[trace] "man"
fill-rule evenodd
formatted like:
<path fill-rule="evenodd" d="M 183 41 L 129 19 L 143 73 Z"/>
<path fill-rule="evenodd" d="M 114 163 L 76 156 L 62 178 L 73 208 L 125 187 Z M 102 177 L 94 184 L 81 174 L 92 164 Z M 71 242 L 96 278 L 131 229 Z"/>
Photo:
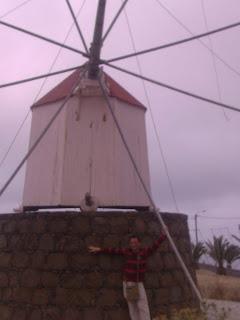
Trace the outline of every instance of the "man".
<path fill-rule="evenodd" d="M 143 283 L 146 270 L 146 266 L 147 258 L 156 251 L 162 242 L 166 239 L 166 235 L 162 233 L 159 238 L 159 239 L 154 242 L 152 246 L 146 247 L 141 248 L 141 242 L 138 236 L 134 235 L 129 237 L 129 248 L 102 248 L 94 246 L 89 246 L 89 252 L 97 254 L 101 253 L 117 255 L 121 255 L 125 257 L 125 263 L 123 269 L 123 292 L 124 296 L 127 301 L 131 320 L 151 320 L 149 308 L 146 294 L 145 289 Z M 137 287 L 137 297 L 132 298 L 130 292 L 133 287 Z"/>

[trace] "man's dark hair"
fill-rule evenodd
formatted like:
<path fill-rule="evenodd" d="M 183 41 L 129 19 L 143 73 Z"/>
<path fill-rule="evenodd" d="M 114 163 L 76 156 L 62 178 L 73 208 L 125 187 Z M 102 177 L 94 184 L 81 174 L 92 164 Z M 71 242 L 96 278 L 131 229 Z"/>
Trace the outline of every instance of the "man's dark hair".
<path fill-rule="evenodd" d="M 131 239 L 135 238 L 139 240 L 140 243 L 141 241 L 141 240 L 139 236 L 135 234 L 132 234 L 130 235 L 128 240 L 130 241 Z"/>

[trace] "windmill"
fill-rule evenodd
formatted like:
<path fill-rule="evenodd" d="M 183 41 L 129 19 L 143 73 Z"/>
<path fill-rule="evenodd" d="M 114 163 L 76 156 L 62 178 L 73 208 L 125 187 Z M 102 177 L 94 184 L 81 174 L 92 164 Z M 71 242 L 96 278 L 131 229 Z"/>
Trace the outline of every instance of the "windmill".
<path fill-rule="evenodd" d="M 104 9 L 107 1 L 99 0 L 98 11 L 93 41 L 90 52 L 88 53 L 78 52 L 87 57 L 89 62 L 87 71 L 91 80 L 91 81 L 95 81 L 98 74 L 100 64 L 104 64 L 110 66 L 112 61 L 104 61 L 100 59 L 101 42 L 102 34 L 102 27 L 104 15 Z M 172 87 L 159 82 L 152 79 L 147 78 L 143 76 L 140 76 L 122 68 L 113 67 L 130 74 L 134 76 L 139 77 L 148 81 L 154 83 L 158 85 L 167 87 L 169 89 L 177 91 L 181 93 L 189 95 L 195 98 L 203 100 L 233 110 L 238 111 L 238 109 L 216 101 L 202 97 L 198 95 L 181 90 L 177 88 Z M 32 152 L 40 141 L 44 134 L 41 136 L 39 136 L 40 140 L 36 140 L 36 145 L 33 145 L 29 152 L 24 159 L 12 176 L 3 187 L 1 191 L 1 195 L 3 193 L 11 181 L 15 174 Z M 108 105 L 111 106 L 109 102 L 107 92 L 105 87 L 100 85 L 102 84 L 101 80 L 99 84 L 102 91 L 102 93 L 105 97 Z M 221 28 L 221 30 L 215 30 L 206 34 L 193 38 L 199 38 L 207 35 L 208 34 L 215 33 L 219 31 L 222 31 L 227 28 Z M 157 50 L 161 47 L 159 47 L 148 50 L 137 54 L 144 54 L 152 51 Z M 147 193 L 148 189 L 146 188 L 145 190 L 148 195 L 149 200 L 151 200 L 151 196 Z M 228 28 L 236 26 L 240 24 L 233 24 L 235 25 L 228 26 Z M 4 24 L 9 27 L 11 24 L 0 22 Z M 185 39 L 187 40 L 181 41 L 181 43 L 188 41 L 191 39 Z M 176 43 L 167 45 L 168 47 L 172 45 L 176 45 Z M 37 36 L 32 33 L 28 32 L 33 36 Z M 132 163 L 134 163 L 134 158 L 132 158 Z M 11 26 L 18 30 L 21 29 Z M 137 165 L 134 169 L 138 169 Z M 70 96 L 65 97 L 70 99 Z M 126 4 L 127 0 L 123 3 Z M 77 88 L 73 88 L 73 91 Z M 131 155 L 131 152 L 128 153 Z M 64 105 L 61 106 L 64 107 Z"/>
<path fill-rule="evenodd" d="M 24 210 L 29 210 L 45 208 L 81 207 L 82 210 L 95 210 L 99 207 L 104 208 L 126 208 L 145 209 L 150 206 L 150 202 L 134 170 L 126 152 L 111 114 L 113 112 L 130 144 L 134 162 L 136 162 L 148 190 L 150 189 L 150 183 L 147 152 L 145 121 L 145 114 L 146 108 L 108 75 L 99 70 L 102 41 L 102 34 L 106 1 L 99 1 L 92 44 L 89 51 L 86 46 L 86 52 L 89 56 L 87 65 L 77 70 L 33 105 L 32 109 L 33 113 L 30 143 L 30 149 L 34 144 L 37 138 L 48 124 L 50 119 L 59 109 L 61 105 L 65 105 L 64 109 L 54 122 L 43 140 L 27 162 L 26 178 L 24 190 L 23 205 Z"/>

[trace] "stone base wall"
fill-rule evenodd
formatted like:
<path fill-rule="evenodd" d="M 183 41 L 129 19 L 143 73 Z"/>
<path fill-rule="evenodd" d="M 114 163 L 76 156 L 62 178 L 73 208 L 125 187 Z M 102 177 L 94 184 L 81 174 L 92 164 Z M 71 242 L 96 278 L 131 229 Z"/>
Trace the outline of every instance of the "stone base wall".
<path fill-rule="evenodd" d="M 159 224 L 153 213 L 145 212 L 102 212 L 96 213 L 58 212 L 41 212 L 37 213 L 6 214 L 0 216 L 0 320 L 7 320 L 114 320 L 129 320 L 127 305 L 122 295 L 121 269 L 123 262 L 122 258 L 117 256 L 97 255 L 88 254 L 87 247 L 93 245 L 108 247 L 127 246 L 129 233 L 137 233 L 142 239 L 143 245 L 150 245 L 158 236 L 160 228 Z M 153 316 L 160 312 L 168 312 L 173 308 L 179 308 L 183 306 L 196 306 L 197 302 L 167 239 L 149 260 L 145 284 L 151 310 Z M 192 266 L 189 233 L 187 225 L 187 219 L 186 215 L 164 213 L 163 217 L 186 264 L 195 278 Z"/>

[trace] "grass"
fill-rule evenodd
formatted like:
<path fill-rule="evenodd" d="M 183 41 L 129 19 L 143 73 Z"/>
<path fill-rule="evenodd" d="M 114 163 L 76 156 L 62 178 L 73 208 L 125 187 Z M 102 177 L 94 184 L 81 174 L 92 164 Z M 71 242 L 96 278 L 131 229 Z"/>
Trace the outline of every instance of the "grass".
<path fill-rule="evenodd" d="M 240 278 L 237 277 L 218 275 L 210 271 L 204 270 L 197 270 L 197 276 L 198 284 L 201 292 L 204 298 L 208 299 L 227 300 L 236 301 L 240 302 Z"/>

